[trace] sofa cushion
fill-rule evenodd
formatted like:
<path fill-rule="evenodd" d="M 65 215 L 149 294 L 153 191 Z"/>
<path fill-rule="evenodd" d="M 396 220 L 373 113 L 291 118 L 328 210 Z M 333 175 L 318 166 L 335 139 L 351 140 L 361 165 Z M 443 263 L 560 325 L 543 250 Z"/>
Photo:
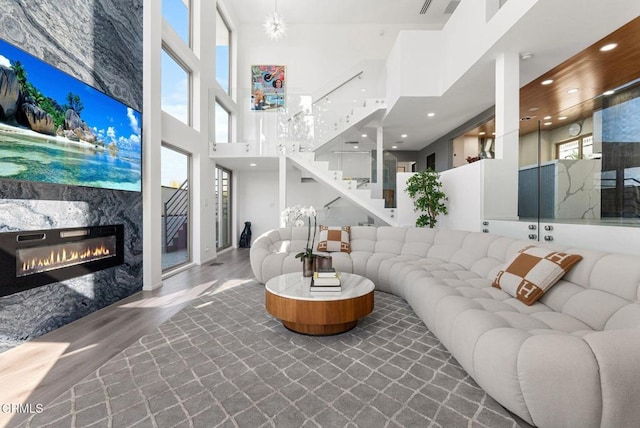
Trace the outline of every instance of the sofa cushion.
<path fill-rule="evenodd" d="M 343 252 L 350 253 L 350 226 L 327 226 L 319 225 L 319 232 L 320 230 L 318 241 L 317 250 L 327 252 Z"/>
<path fill-rule="evenodd" d="M 499 271 L 493 283 L 494 287 L 502 289 L 509 294 L 517 298 L 527 305 L 532 305 L 536 301 L 583 257 L 575 254 L 569 254 L 540 247 L 531 246 L 522 250 L 513 256 L 504 270 Z"/>

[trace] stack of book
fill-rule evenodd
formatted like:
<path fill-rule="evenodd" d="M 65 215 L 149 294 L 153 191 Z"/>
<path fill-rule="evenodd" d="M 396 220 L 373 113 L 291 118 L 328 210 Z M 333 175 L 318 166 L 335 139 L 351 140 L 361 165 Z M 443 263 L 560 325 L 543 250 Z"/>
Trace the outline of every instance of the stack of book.
<path fill-rule="evenodd" d="M 321 293 L 334 292 L 341 292 L 341 286 L 340 279 L 338 274 L 333 267 L 326 269 L 322 269 L 315 272 L 312 278 L 310 288 L 310 292 L 314 293 L 315 292 Z"/>

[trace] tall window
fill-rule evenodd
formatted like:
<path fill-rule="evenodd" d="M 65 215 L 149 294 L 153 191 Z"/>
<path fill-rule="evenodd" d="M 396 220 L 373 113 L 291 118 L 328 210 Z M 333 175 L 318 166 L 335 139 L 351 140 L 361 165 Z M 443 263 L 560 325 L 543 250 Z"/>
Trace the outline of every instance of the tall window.
<path fill-rule="evenodd" d="M 162 110 L 180 120 L 190 126 L 190 73 L 183 67 L 163 48 L 161 60 L 161 106 Z"/>
<path fill-rule="evenodd" d="M 162 221 L 162 269 L 165 271 L 184 264 L 190 261 L 190 165 L 191 159 L 189 155 L 163 145 L 161 151 L 161 170 L 162 204 L 161 215 Z"/>
<path fill-rule="evenodd" d="M 230 48 L 231 34 L 230 30 L 224 18 L 217 8 L 216 13 L 216 80 L 228 95 L 230 92 L 230 65 L 231 63 L 230 58 L 231 52 Z"/>
<path fill-rule="evenodd" d="M 167 21 L 180 37 L 184 40 L 187 45 L 191 46 L 190 15 L 189 6 L 190 0 L 162 0 L 162 10 L 163 18 Z"/>
<path fill-rule="evenodd" d="M 230 129 L 231 115 L 221 104 L 216 101 L 215 108 L 215 139 L 216 143 L 230 143 Z"/>
<path fill-rule="evenodd" d="M 221 167 L 216 167 L 215 184 L 216 206 L 216 244 L 217 250 L 225 249 L 231 246 L 231 229 L 232 225 L 231 208 L 231 172 Z"/>

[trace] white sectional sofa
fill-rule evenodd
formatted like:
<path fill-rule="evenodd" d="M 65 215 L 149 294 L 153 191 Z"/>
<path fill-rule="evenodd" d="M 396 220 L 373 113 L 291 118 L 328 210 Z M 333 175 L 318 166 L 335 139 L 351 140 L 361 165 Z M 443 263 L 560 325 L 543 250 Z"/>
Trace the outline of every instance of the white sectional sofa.
<path fill-rule="evenodd" d="M 640 425 L 640 258 L 576 248 L 561 248 L 567 252 L 580 255 L 584 258 L 535 304 L 527 306 L 500 289 L 492 287 L 493 280 L 512 255 L 533 243 L 495 235 L 460 231 L 387 227 L 351 227 L 351 253 L 331 253 L 334 267 L 339 271 L 356 273 L 370 278 L 379 290 L 392 293 L 403 298 L 479 385 L 505 407 L 531 424 L 542 427 L 628 427 Z M 256 278 L 263 283 L 282 273 L 301 271 L 301 263 L 293 254 L 303 250 L 308 231 L 304 227 L 273 230 L 257 238 L 251 248 L 251 265 Z"/>

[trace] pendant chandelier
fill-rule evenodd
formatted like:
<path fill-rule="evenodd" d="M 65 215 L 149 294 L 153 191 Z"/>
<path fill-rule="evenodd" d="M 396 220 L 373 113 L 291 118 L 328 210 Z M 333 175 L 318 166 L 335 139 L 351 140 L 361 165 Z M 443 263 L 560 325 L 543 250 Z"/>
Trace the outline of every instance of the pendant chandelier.
<path fill-rule="evenodd" d="M 265 19 L 264 26 L 265 31 L 267 35 L 270 39 L 278 41 L 284 37 L 286 32 L 286 27 L 285 23 L 282 18 L 277 11 L 277 0 L 275 0 L 275 5 L 273 14 L 268 15 Z"/>

